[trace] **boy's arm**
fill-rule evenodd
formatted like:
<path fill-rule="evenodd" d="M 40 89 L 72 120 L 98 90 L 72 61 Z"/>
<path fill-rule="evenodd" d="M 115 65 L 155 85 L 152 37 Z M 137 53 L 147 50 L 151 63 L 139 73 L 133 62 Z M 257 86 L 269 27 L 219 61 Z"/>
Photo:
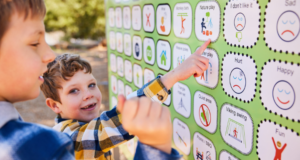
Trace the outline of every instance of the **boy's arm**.
<path fill-rule="evenodd" d="M 147 84 L 145 84 L 142 88 L 137 91 L 134 92 L 127 96 L 127 100 L 133 97 L 139 97 L 146 96 L 154 101 L 156 101 L 160 103 L 162 103 L 167 99 L 169 94 L 170 94 L 170 90 L 173 86 L 173 85 L 179 81 L 185 80 L 191 76 L 198 77 L 202 75 L 204 71 L 208 69 L 209 60 L 201 55 L 210 43 L 210 40 L 208 40 L 193 54 L 182 63 L 182 64 L 166 74 L 160 78 L 158 77 Z"/>
<path fill-rule="evenodd" d="M 126 100 L 120 101 L 120 96 L 119 99 L 118 109 L 123 115 L 123 125 L 126 130 L 135 135 L 139 138 L 139 143 L 136 150 L 135 159 L 143 160 L 158 159 L 180 159 L 181 157 L 177 151 L 171 148 L 172 127 L 170 114 L 169 110 L 165 107 L 161 107 L 158 103 L 152 102 L 146 98 L 141 98 L 139 99 L 135 98 Z M 183 63 L 172 71 L 161 77 L 160 81 L 154 80 L 158 83 L 151 82 L 150 85 L 143 89 L 143 90 L 149 98 L 148 91 L 152 92 L 152 95 L 151 99 L 162 103 L 167 97 L 160 99 L 157 93 L 161 93 L 160 91 L 162 85 L 166 93 L 172 86 L 179 81 L 184 80 L 188 78 L 193 75 L 198 78 L 208 67 L 209 60 L 201 56 L 204 51 L 210 42 L 208 39 L 200 48 Z M 154 93 L 155 90 L 159 92 Z M 156 135 L 159 133 L 159 136 Z M 155 88 L 156 87 L 160 89 Z"/>
<path fill-rule="evenodd" d="M 200 55 L 202 55 L 202 54 L 210 43 L 210 39 L 209 39 L 193 54 L 186 59 L 183 63 L 174 69 L 170 72 L 169 72 L 162 77 L 161 76 L 161 81 L 166 88 L 168 90 L 172 88 L 174 84 L 180 81 L 186 80 L 188 78 L 193 75 L 194 77 L 198 77 L 202 75 L 205 70 L 207 70 L 209 64 L 209 60 L 206 58 Z"/>
<path fill-rule="evenodd" d="M 135 135 L 139 138 L 139 142 L 136 150 L 135 159 L 142 160 L 151 160 L 149 159 L 166 160 L 176 160 L 182 157 L 176 150 L 171 148 L 172 131 L 172 127 L 170 113 L 168 107 L 162 107 L 158 102 L 152 101 L 148 98 L 143 97 L 141 98 L 134 98 L 127 100 L 123 97 L 123 101 L 121 96 L 119 96 L 119 100 L 118 109 L 123 115 L 122 117 L 123 121 L 123 127 L 129 132 Z"/>

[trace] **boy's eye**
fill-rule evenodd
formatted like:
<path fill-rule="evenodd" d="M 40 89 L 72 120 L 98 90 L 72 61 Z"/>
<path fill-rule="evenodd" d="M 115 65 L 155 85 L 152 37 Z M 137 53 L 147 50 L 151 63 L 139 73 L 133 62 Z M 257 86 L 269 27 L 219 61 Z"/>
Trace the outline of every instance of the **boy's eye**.
<path fill-rule="evenodd" d="M 35 44 L 31 44 L 31 46 L 36 47 L 41 43 L 33 43 Z"/>
<path fill-rule="evenodd" d="M 93 88 L 97 85 L 95 83 L 91 83 L 88 87 L 91 88 Z"/>
<path fill-rule="evenodd" d="M 70 92 L 70 94 L 75 93 L 76 93 L 80 90 L 76 89 L 71 89 L 73 90 L 70 90 L 69 94 Z"/>

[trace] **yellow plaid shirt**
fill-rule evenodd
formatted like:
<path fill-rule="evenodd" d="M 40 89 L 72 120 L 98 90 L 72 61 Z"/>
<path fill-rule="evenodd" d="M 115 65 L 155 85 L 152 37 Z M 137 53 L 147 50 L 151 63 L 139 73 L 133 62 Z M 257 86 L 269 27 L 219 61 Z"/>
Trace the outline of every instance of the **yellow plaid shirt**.
<path fill-rule="evenodd" d="M 121 114 L 117 110 L 115 106 L 112 110 L 103 112 L 100 116 L 96 118 L 89 122 L 81 122 L 77 120 L 67 119 L 63 119 L 59 117 L 56 118 L 57 125 L 53 127 L 56 130 L 68 134 L 72 139 L 74 143 L 75 155 L 75 159 L 79 160 L 83 159 L 88 160 L 110 160 L 114 158 L 111 155 L 110 149 L 111 149 L 135 137 L 131 135 L 126 131 L 122 128 Z M 158 78 L 157 78 L 145 85 L 140 89 L 130 94 L 127 98 L 133 97 L 137 97 L 146 96 L 153 100 L 161 102 L 161 103 L 165 101 L 169 93 L 166 91 Z"/>

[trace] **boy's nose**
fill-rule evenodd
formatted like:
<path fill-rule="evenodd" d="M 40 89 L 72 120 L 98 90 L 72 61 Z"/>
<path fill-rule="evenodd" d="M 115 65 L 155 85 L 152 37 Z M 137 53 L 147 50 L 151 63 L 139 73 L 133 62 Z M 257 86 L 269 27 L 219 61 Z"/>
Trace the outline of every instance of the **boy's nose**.
<path fill-rule="evenodd" d="M 42 61 L 45 63 L 49 63 L 53 61 L 54 61 L 55 57 L 56 57 L 54 52 L 53 51 L 50 47 L 51 46 L 46 45 L 44 55 L 43 53 Z"/>
<path fill-rule="evenodd" d="M 85 95 L 83 99 L 84 101 L 87 100 L 88 100 L 94 97 L 93 94 L 92 95 L 90 91 L 86 91 Z"/>

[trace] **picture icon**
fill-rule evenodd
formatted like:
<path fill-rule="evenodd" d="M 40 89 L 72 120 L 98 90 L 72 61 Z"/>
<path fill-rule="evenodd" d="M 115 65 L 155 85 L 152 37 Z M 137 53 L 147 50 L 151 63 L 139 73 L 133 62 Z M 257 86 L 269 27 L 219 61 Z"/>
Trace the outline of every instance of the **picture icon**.
<path fill-rule="evenodd" d="M 184 105 L 182 98 L 181 99 L 178 105 L 179 106 L 178 109 L 183 108 L 186 112 L 187 110 Z"/>
<path fill-rule="evenodd" d="M 166 66 L 167 55 L 166 54 L 166 50 L 163 50 L 160 56 L 161 58 L 161 64 L 165 66 Z"/>
<path fill-rule="evenodd" d="M 206 84 L 207 83 L 208 85 L 209 82 L 208 76 L 209 78 L 209 76 L 207 75 L 212 74 L 213 70 L 212 72 L 212 64 L 213 63 L 209 62 L 209 65 L 207 70 L 203 73 L 201 79 L 203 76 L 203 78 Z"/>
<path fill-rule="evenodd" d="M 234 23 L 235 28 L 237 31 L 241 31 L 245 28 L 246 22 L 246 18 L 244 14 L 240 12 L 235 16 Z"/>
<path fill-rule="evenodd" d="M 185 32 L 184 23 L 184 22 L 186 19 L 182 17 L 188 16 L 188 14 L 186 13 L 178 13 L 177 17 L 178 15 L 181 19 L 181 30 L 180 34 L 184 33 Z"/>
<path fill-rule="evenodd" d="M 151 46 L 148 46 L 146 50 L 146 53 L 148 61 L 151 61 L 152 59 L 152 50 Z"/>
<path fill-rule="evenodd" d="M 125 14 L 125 19 L 124 20 L 126 25 L 130 24 L 129 23 L 129 18 L 128 14 Z"/>
<path fill-rule="evenodd" d="M 139 84 L 139 78 L 140 76 L 138 72 L 136 74 L 137 80 L 137 84 Z"/>
<path fill-rule="evenodd" d="M 197 160 L 203 160 L 204 155 L 203 151 L 201 155 L 200 150 L 199 152 L 197 147 L 196 149 L 196 156 Z"/>
<path fill-rule="evenodd" d="M 298 14 L 293 11 L 288 10 L 288 11 L 283 12 L 278 19 L 276 29 L 277 27 L 277 33 L 280 39 L 286 42 L 291 42 L 297 38 L 299 34 L 300 30 L 300 20 Z"/>
<path fill-rule="evenodd" d="M 227 135 L 231 137 L 232 139 L 244 144 L 245 144 L 245 148 L 246 147 L 246 143 L 245 130 L 244 125 L 230 118 L 229 117 L 227 124 L 225 135 Z"/>
<path fill-rule="evenodd" d="M 276 150 L 274 160 L 281 160 L 281 157 L 282 153 L 286 147 L 288 145 L 285 143 L 282 148 L 281 146 L 281 142 L 279 141 L 277 141 L 276 145 L 275 142 L 274 137 L 272 137 L 273 144 L 275 148 L 275 152 Z"/>
<path fill-rule="evenodd" d="M 240 42 L 242 38 L 242 33 L 241 31 L 245 28 L 246 22 L 246 18 L 244 14 L 240 12 L 235 16 L 234 21 L 234 26 L 237 31 L 236 33 L 236 37 L 238 40 Z"/>
<path fill-rule="evenodd" d="M 293 86 L 288 82 L 284 80 L 280 80 L 274 85 L 272 93 L 273 99 L 275 103 L 279 108 L 283 110 L 287 110 L 293 107 L 295 100 L 295 92 Z"/>
<path fill-rule="evenodd" d="M 206 104 L 202 104 L 199 109 L 199 115 L 201 123 L 206 127 L 208 127 L 211 123 L 211 114 L 210 110 Z"/>
<path fill-rule="evenodd" d="M 230 75 L 229 80 L 231 88 L 235 93 L 239 94 L 243 93 L 244 89 L 245 91 L 246 85 L 246 77 L 243 71 L 239 68 L 235 68 L 231 71 Z"/>
<path fill-rule="evenodd" d="M 184 143 L 184 144 L 187 148 L 187 145 L 185 141 L 183 139 L 179 134 L 180 133 L 176 132 L 178 136 L 180 142 Z"/>
<path fill-rule="evenodd" d="M 162 16 L 161 19 L 161 24 L 160 28 L 162 32 L 165 32 L 166 30 L 164 23 L 167 15 L 166 11 L 164 14 L 166 16 Z"/>
<path fill-rule="evenodd" d="M 140 51 L 139 44 L 137 42 L 135 45 L 135 51 L 136 57 L 138 57 L 140 53 Z"/>
<path fill-rule="evenodd" d="M 178 66 L 183 63 L 185 59 L 185 55 L 177 57 L 177 60 Z"/>
<path fill-rule="evenodd" d="M 212 157 L 210 151 L 207 151 L 206 154 L 206 160 L 212 160 Z"/>
<path fill-rule="evenodd" d="M 204 35 L 208 36 L 213 34 L 212 30 L 208 30 L 210 29 L 214 29 L 213 28 L 212 18 L 210 18 L 210 12 L 206 12 L 206 22 L 204 17 L 203 19 L 202 17 L 201 27 L 201 31 L 203 34 Z"/>
<path fill-rule="evenodd" d="M 147 19 L 146 26 L 147 26 L 151 27 L 150 20 L 151 13 L 147 14 L 146 15 Z"/>

